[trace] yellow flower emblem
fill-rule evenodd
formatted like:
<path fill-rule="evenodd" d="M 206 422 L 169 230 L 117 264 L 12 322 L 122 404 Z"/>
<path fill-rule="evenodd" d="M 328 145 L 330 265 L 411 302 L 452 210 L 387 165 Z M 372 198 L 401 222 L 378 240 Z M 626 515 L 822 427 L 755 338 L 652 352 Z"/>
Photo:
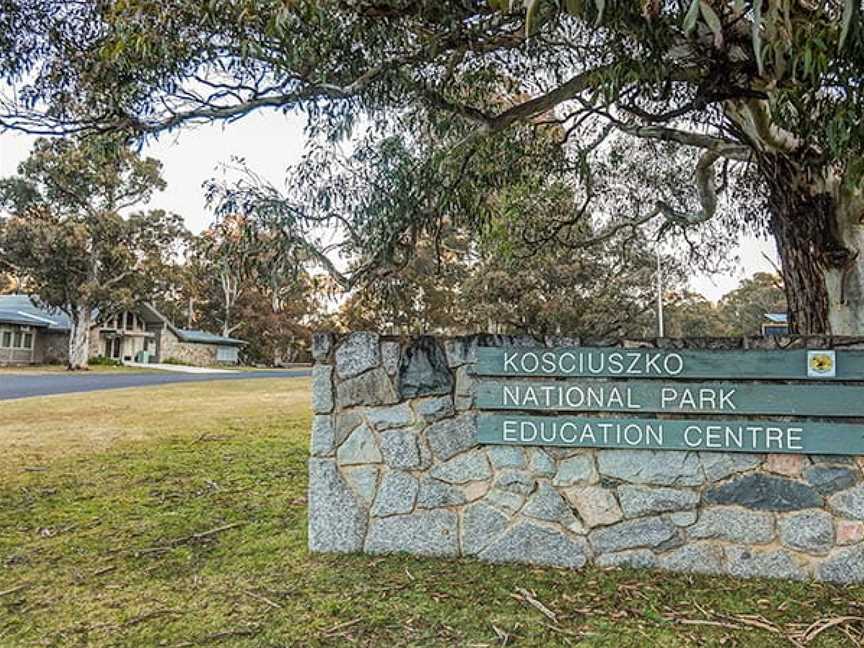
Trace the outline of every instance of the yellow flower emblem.
<path fill-rule="evenodd" d="M 810 362 L 810 367 L 814 372 L 821 373 L 829 372 L 832 368 L 833 364 L 833 360 L 830 355 L 826 354 L 811 355 Z"/>

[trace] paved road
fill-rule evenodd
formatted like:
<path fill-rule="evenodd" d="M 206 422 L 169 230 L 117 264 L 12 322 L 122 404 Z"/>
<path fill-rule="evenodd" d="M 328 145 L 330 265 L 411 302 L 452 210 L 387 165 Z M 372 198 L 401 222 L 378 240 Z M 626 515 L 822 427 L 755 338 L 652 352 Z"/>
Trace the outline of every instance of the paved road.
<path fill-rule="evenodd" d="M 302 368 L 289 370 L 240 372 L 227 374 L 133 373 L 102 374 L 98 373 L 16 374 L 0 373 L 0 400 L 69 393 L 98 391 L 112 389 L 136 387 L 177 383 L 268 378 L 300 377 L 312 375 L 309 369 Z"/>

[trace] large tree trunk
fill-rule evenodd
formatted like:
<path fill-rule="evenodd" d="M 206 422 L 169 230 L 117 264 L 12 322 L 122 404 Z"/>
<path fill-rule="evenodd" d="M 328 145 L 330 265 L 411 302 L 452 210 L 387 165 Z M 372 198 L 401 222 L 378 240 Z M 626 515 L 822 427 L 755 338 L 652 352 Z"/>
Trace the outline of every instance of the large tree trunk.
<path fill-rule="evenodd" d="M 789 162 L 774 160 L 768 174 L 770 185 L 771 229 L 776 241 L 782 264 L 791 331 L 804 334 L 864 335 L 864 255 L 859 254 L 864 248 L 863 204 L 860 193 L 843 190 L 840 181 L 832 176 L 807 175 Z"/>
<path fill-rule="evenodd" d="M 69 341 L 69 347 L 67 368 L 72 371 L 77 370 L 84 370 L 88 369 L 90 339 L 90 334 L 92 322 L 92 313 L 89 307 L 76 307 L 71 318 L 71 327 Z"/>

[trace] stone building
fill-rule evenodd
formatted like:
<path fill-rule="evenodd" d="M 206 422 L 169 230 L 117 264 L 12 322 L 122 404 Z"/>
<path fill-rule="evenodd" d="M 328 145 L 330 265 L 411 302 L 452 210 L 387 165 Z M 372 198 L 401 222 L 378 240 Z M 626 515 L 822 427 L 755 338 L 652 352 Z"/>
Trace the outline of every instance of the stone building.
<path fill-rule="evenodd" d="M 236 364 L 244 341 L 197 330 L 182 329 L 175 326 L 151 305 L 143 304 L 135 309 L 121 312 L 93 326 L 90 339 L 90 358 L 103 357 L 125 362 L 137 361 L 158 362 L 170 361 L 194 365 Z M 48 364 L 65 362 L 68 356 L 70 321 L 66 314 L 38 306 L 31 297 L 24 295 L 0 295 L 0 365 Z"/>

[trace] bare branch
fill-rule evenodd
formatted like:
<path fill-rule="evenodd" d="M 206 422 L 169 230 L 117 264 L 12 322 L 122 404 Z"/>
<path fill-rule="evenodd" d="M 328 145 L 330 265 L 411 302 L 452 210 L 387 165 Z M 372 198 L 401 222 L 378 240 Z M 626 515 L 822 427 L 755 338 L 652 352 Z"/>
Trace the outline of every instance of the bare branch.
<path fill-rule="evenodd" d="M 660 216 L 664 217 L 666 221 L 660 231 L 675 224 L 684 227 L 706 222 L 715 215 L 717 207 L 717 192 L 715 179 L 714 166 L 718 160 L 724 157 L 723 147 L 716 149 L 705 150 L 697 163 L 695 171 L 695 181 L 701 209 L 694 212 L 684 212 L 676 210 L 664 201 L 657 201 L 653 210 L 640 217 L 610 225 L 594 236 L 573 242 L 558 239 L 559 243 L 571 249 L 580 249 L 608 241 L 623 231 L 628 230 L 634 235 L 637 229 Z M 675 133 L 683 133 L 680 131 L 671 131 Z"/>
<path fill-rule="evenodd" d="M 685 145 L 709 150 L 715 153 L 720 157 L 741 161 L 749 161 L 753 153 L 751 149 L 745 145 L 713 136 L 657 126 L 644 126 L 623 124 L 618 126 L 621 131 L 635 137 L 673 142 Z"/>
<path fill-rule="evenodd" d="M 325 270 L 337 283 L 340 287 L 347 290 L 354 286 L 356 274 L 350 277 L 339 271 L 331 260 L 315 246 L 305 241 L 298 241 L 304 248 Z"/>
<path fill-rule="evenodd" d="M 609 240 L 616 236 L 619 232 L 630 229 L 633 234 L 639 227 L 647 223 L 664 214 L 662 209 L 658 204 L 655 209 L 642 216 L 626 221 L 610 225 L 599 233 L 589 238 L 573 242 L 560 242 L 570 249 L 580 249 L 592 246 Z"/>
<path fill-rule="evenodd" d="M 658 201 L 657 206 L 664 215 L 669 223 L 685 226 L 702 223 L 712 218 L 716 212 L 717 198 L 714 169 L 714 165 L 720 157 L 720 153 L 713 150 L 706 150 L 697 163 L 695 173 L 695 180 L 701 206 L 701 210 L 689 213 L 677 211 L 665 202 Z"/>

